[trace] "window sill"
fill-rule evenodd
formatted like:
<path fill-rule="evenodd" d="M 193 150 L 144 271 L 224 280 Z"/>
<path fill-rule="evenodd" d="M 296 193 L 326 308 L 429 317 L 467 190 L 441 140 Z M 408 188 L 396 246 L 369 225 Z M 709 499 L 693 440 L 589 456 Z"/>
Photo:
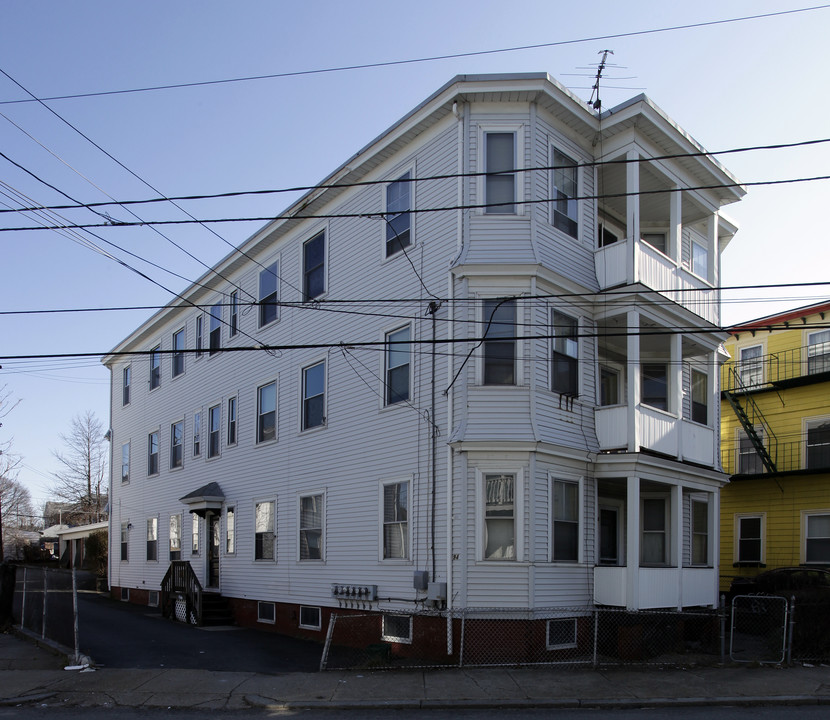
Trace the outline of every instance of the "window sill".
<path fill-rule="evenodd" d="M 747 561 L 740 561 L 733 563 L 733 568 L 763 568 L 767 567 L 765 563 L 761 562 Z"/>

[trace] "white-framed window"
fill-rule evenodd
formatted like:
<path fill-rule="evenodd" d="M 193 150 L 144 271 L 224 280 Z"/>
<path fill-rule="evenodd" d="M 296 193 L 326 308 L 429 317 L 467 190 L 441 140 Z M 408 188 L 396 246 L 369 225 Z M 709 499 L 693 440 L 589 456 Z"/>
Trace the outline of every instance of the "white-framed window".
<path fill-rule="evenodd" d="M 130 443 L 128 442 L 123 444 L 121 450 L 121 482 L 125 483 L 129 482 L 130 472 Z"/>
<path fill-rule="evenodd" d="M 763 472 L 764 468 L 762 460 L 750 438 L 743 429 L 739 428 L 736 430 L 738 437 L 737 450 L 738 454 L 737 463 L 737 470 L 738 474 L 758 474 Z M 763 442 L 763 430 L 757 426 L 755 432 Z"/>
<path fill-rule="evenodd" d="M 410 340 L 411 332 L 409 325 L 385 334 L 385 405 L 391 405 L 410 400 L 410 374 L 411 352 Z"/>
<path fill-rule="evenodd" d="M 564 313 L 554 310 L 551 317 L 553 338 L 552 343 L 552 368 L 551 373 L 552 391 L 573 397 L 579 396 L 579 344 L 578 340 L 579 330 L 579 324 L 577 319 Z"/>
<path fill-rule="evenodd" d="M 182 516 L 179 514 L 170 515 L 169 524 L 169 561 L 177 561 L 181 559 L 182 527 Z"/>
<path fill-rule="evenodd" d="M 228 399 L 227 408 L 227 442 L 228 446 L 235 445 L 237 441 L 237 397 L 233 396 Z"/>
<path fill-rule="evenodd" d="M 255 516 L 254 521 L 255 531 L 254 560 L 267 560 L 271 561 L 275 559 L 275 523 L 274 500 L 255 502 Z"/>
<path fill-rule="evenodd" d="M 153 431 L 148 434 L 148 456 L 147 475 L 149 476 L 159 474 L 159 431 Z"/>
<path fill-rule="evenodd" d="M 709 271 L 708 266 L 708 250 L 706 246 L 696 241 L 692 241 L 691 246 L 691 269 L 694 274 L 704 279 L 708 280 Z"/>
<path fill-rule="evenodd" d="M 146 529 L 147 527 L 146 538 L 146 557 L 147 561 L 158 561 L 158 517 L 147 518 Z"/>
<path fill-rule="evenodd" d="M 157 345 L 150 350 L 150 371 L 149 384 L 150 390 L 154 390 L 160 386 L 161 376 L 161 345 Z"/>
<path fill-rule="evenodd" d="M 257 621 L 262 623 L 273 624 L 275 623 L 275 604 L 271 602 L 258 601 L 257 606 Z"/>
<path fill-rule="evenodd" d="M 222 305 L 221 301 L 211 306 L 210 310 L 209 333 L 209 355 L 213 355 L 221 350 L 221 335 L 222 313 Z"/>
<path fill-rule="evenodd" d="M 763 565 L 765 561 L 765 537 L 766 513 L 761 513 L 735 514 L 735 531 L 734 560 L 736 564 Z"/>
<path fill-rule="evenodd" d="M 303 300 L 307 302 L 324 294 L 326 290 L 326 273 L 325 262 L 326 258 L 325 231 L 321 231 L 303 244 L 302 248 L 303 258 Z"/>
<path fill-rule="evenodd" d="M 326 425 L 325 406 L 326 372 L 325 371 L 326 365 L 324 360 L 302 369 L 302 431 Z"/>
<path fill-rule="evenodd" d="M 321 629 L 321 611 L 320 607 L 304 606 L 300 606 L 299 627 L 304 629 L 319 630 Z"/>
<path fill-rule="evenodd" d="M 299 497 L 299 557 L 300 561 L 311 560 L 322 560 L 324 555 L 323 551 L 324 545 L 324 493 L 319 493 Z"/>
<path fill-rule="evenodd" d="M 382 521 L 382 558 L 386 560 L 405 560 L 409 558 L 410 539 L 409 534 L 409 481 L 387 482 L 381 485 Z"/>
<path fill-rule="evenodd" d="M 662 231 L 658 232 L 652 231 L 645 231 L 641 233 L 641 240 L 665 255 L 667 255 L 667 233 Z"/>
<path fill-rule="evenodd" d="M 413 244 L 412 220 L 414 216 L 409 212 L 412 208 L 412 192 L 411 173 L 408 171 L 395 180 L 386 185 L 385 192 L 386 221 L 385 226 L 385 257 L 390 257 Z"/>
<path fill-rule="evenodd" d="M 814 419 L 804 420 L 806 441 L 806 458 L 805 468 L 810 469 L 823 469 L 830 468 L 830 417 L 825 417 Z"/>
<path fill-rule="evenodd" d="M 130 598 L 130 588 L 122 587 L 120 593 L 120 600 L 123 602 L 129 602 Z"/>
<path fill-rule="evenodd" d="M 621 382 L 621 373 L 619 368 L 613 367 L 606 365 L 600 365 L 599 402 L 601 406 L 607 406 L 620 404 Z"/>
<path fill-rule="evenodd" d="M 276 259 L 261 270 L 259 274 L 259 293 L 258 300 L 259 304 L 258 325 L 261 328 L 278 319 L 278 276 L 279 264 Z"/>
<path fill-rule="evenodd" d="M 578 563 L 581 558 L 581 545 L 582 541 L 581 526 L 582 506 L 581 497 L 581 483 L 577 481 L 551 478 L 552 506 L 552 549 L 551 554 L 553 562 L 570 563 Z"/>
<path fill-rule="evenodd" d="M 517 131 L 513 129 L 492 128 L 484 130 L 481 139 L 483 147 L 482 156 L 482 166 L 485 173 L 483 185 L 484 214 L 517 214 L 516 204 L 519 184 L 517 177 L 513 170 L 519 169 Z"/>
<path fill-rule="evenodd" d="M 739 363 L 738 372 L 741 383 L 748 388 L 763 383 L 763 362 L 762 358 L 763 350 L 763 345 L 757 345 L 740 348 L 739 353 Z"/>
<path fill-rule="evenodd" d="M 122 522 L 120 528 L 120 561 L 124 562 L 128 562 L 129 556 L 128 551 L 130 522 Z"/>
<path fill-rule="evenodd" d="M 131 398 L 131 377 L 132 373 L 130 364 L 123 368 L 122 377 L 122 405 L 125 406 L 130 404 Z"/>
<path fill-rule="evenodd" d="M 276 381 L 260 386 L 257 390 L 257 443 L 262 443 L 276 440 L 277 385 Z"/>
<path fill-rule="evenodd" d="M 185 328 L 182 328 L 172 334 L 172 347 L 173 351 L 172 360 L 172 377 L 175 378 L 184 373 L 185 369 L 185 347 L 186 339 Z"/>
<path fill-rule="evenodd" d="M 181 420 L 171 424 L 170 467 L 171 469 L 183 467 L 184 420 Z"/>
<path fill-rule="evenodd" d="M 220 437 L 221 427 L 221 405 L 218 404 L 208 409 L 208 448 L 207 457 L 211 458 L 219 456 L 220 452 L 221 436 Z"/>
<path fill-rule="evenodd" d="M 551 176 L 552 198 L 552 224 L 559 230 L 574 238 L 579 238 L 579 203 L 578 162 L 554 147 L 551 153 L 552 167 Z"/>
<path fill-rule="evenodd" d="M 149 607 L 159 607 L 159 590 L 149 590 L 148 593 L 148 603 L 147 603 Z"/>
<path fill-rule="evenodd" d="M 239 290 L 233 290 L 229 296 L 229 337 L 234 337 L 239 331 Z"/>
<path fill-rule="evenodd" d="M 229 555 L 235 554 L 235 506 L 231 505 L 226 508 L 225 527 L 225 552 Z"/>
<path fill-rule="evenodd" d="M 578 626 L 576 617 L 568 617 L 566 618 L 557 618 L 547 620 L 546 636 L 546 650 L 572 649 L 577 647 L 577 634 Z"/>
<path fill-rule="evenodd" d="M 485 561 L 511 561 L 521 560 L 521 533 L 522 523 L 520 479 L 520 472 L 479 470 L 479 507 L 480 527 L 479 558 Z"/>
<path fill-rule="evenodd" d="M 191 513 L 191 519 L 192 523 L 191 532 L 191 555 L 199 555 L 200 549 L 200 519 L 197 513 Z"/>
<path fill-rule="evenodd" d="M 818 564 L 825 565 L 830 564 L 830 509 L 802 511 L 801 516 L 802 537 L 801 562 L 809 564 Z"/>
<path fill-rule="evenodd" d="M 661 410 L 668 411 L 669 407 L 668 396 L 668 364 L 663 362 L 646 362 L 641 365 L 641 402 L 654 408 Z"/>
<path fill-rule="evenodd" d="M 201 455 L 201 422 L 202 412 L 195 412 L 194 415 L 193 441 L 193 445 L 192 449 L 193 457 L 197 457 Z"/>
<path fill-rule="evenodd" d="M 708 551 L 709 523 L 709 509 L 708 502 L 699 499 L 691 498 L 691 564 L 694 566 L 707 566 L 709 563 Z"/>
<path fill-rule="evenodd" d="M 382 615 L 382 640 L 389 642 L 411 644 L 412 640 L 412 616 L 386 613 Z"/>
<path fill-rule="evenodd" d="M 195 340 L 196 358 L 201 357 L 204 343 L 203 340 L 203 317 L 201 313 L 195 317 Z"/>
<path fill-rule="evenodd" d="M 667 498 L 662 496 L 652 496 L 644 495 L 641 499 L 641 563 L 645 566 L 663 566 L 668 564 L 669 542 L 668 530 L 669 524 Z"/>
<path fill-rule="evenodd" d="M 709 386 L 708 385 L 708 374 L 695 369 L 691 369 L 691 420 L 704 425 L 708 425 Z"/>
<path fill-rule="evenodd" d="M 823 331 L 813 332 L 808 334 L 807 344 L 808 366 L 808 374 L 815 374 L 830 371 L 830 330 L 821 330 Z"/>
<path fill-rule="evenodd" d="M 482 335 L 485 339 L 482 345 L 482 381 L 484 385 L 517 385 L 517 353 L 518 341 L 514 338 L 518 337 L 517 326 L 517 309 L 515 300 L 484 299 L 482 309 Z"/>

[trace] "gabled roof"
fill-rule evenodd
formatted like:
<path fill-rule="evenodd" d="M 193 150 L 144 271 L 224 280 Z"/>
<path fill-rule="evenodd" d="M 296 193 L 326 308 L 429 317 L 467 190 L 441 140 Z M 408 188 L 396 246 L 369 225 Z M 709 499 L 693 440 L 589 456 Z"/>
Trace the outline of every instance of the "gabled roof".
<path fill-rule="evenodd" d="M 779 325 L 797 320 L 803 320 L 812 315 L 825 313 L 830 313 L 830 300 L 822 301 L 821 302 L 796 308 L 771 315 L 765 316 L 729 327 L 727 331 L 733 334 L 743 331 L 762 329 L 766 329 L 775 325 Z"/>

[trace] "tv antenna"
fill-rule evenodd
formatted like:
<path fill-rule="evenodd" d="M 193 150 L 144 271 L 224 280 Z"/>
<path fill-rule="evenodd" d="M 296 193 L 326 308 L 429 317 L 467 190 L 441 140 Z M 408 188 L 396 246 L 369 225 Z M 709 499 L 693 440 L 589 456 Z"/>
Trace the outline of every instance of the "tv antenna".
<path fill-rule="evenodd" d="M 600 83 L 603 72 L 607 65 L 608 56 L 615 54 L 612 50 L 607 49 L 597 52 L 603 56 L 598 66 L 594 85 L 593 85 L 590 99 L 588 103 L 592 108 L 598 112 L 601 112 L 602 103 L 600 97 Z"/>

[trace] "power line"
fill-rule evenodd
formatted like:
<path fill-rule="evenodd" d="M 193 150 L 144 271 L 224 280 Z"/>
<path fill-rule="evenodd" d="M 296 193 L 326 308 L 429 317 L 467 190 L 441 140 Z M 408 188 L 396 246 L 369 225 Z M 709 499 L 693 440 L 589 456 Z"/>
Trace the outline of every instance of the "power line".
<path fill-rule="evenodd" d="M 0 101 L 0 105 L 94 97 L 216 85 L 349 71 L 406 65 L 445 60 L 555 47 L 576 44 L 670 32 L 742 22 L 826 9 L 829 5 L 819 5 L 810 7 L 679 25 L 565 40 L 495 49 L 443 54 L 434 56 L 315 69 L 222 79 L 160 85 L 126 89 L 69 94 L 37 98 Z"/>

